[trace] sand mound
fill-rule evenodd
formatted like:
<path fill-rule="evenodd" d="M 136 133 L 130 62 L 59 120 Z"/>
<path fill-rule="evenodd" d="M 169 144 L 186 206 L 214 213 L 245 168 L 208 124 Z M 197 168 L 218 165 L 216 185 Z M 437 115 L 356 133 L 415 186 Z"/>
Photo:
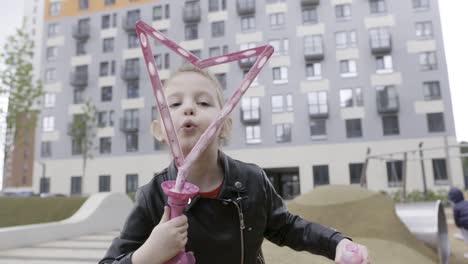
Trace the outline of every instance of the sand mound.
<path fill-rule="evenodd" d="M 316 222 L 333 227 L 353 238 L 359 237 L 365 241 L 369 240 L 369 243 L 374 243 L 374 240 L 383 240 L 378 245 L 383 245 L 386 243 L 397 244 L 402 247 L 407 247 L 407 251 L 422 256 L 435 262 L 437 261 L 437 256 L 436 252 L 414 237 L 398 217 L 395 212 L 393 201 L 383 194 L 354 186 L 336 185 L 326 185 L 328 186 L 318 187 L 288 203 L 289 210 L 293 213 L 300 215 L 307 220 Z M 375 263 L 417 263 L 407 261 L 407 257 L 399 253 L 390 255 L 396 262 L 372 262 Z M 387 256 L 383 246 L 382 250 L 377 250 L 373 254 L 377 260 L 382 256 Z M 370 244 L 365 243 L 370 248 L 374 246 Z M 419 263 L 431 263 L 429 262 L 416 262 Z M 296 263 L 294 262 L 283 262 L 286 263 Z"/>

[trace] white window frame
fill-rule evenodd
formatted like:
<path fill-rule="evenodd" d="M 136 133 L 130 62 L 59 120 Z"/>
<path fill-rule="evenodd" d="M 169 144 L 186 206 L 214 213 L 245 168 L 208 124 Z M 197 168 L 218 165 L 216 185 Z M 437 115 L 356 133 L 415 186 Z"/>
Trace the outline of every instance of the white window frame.
<path fill-rule="evenodd" d="M 249 144 L 258 144 L 262 142 L 261 137 L 261 130 L 260 125 L 255 125 L 253 126 L 246 126 L 246 143 Z"/>
<path fill-rule="evenodd" d="M 385 55 L 376 57 L 376 73 L 379 74 L 393 73 L 394 72 L 393 65 L 393 60 L 391 55 L 389 54 Z M 378 68 L 379 64 L 379 60 L 383 60 L 382 61 L 383 68 L 380 69 Z"/>
<path fill-rule="evenodd" d="M 54 131 L 55 127 L 55 121 L 54 116 L 44 116 L 42 122 L 43 120 L 42 124 L 43 132 L 50 132 Z"/>
<path fill-rule="evenodd" d="M 286 66 L 280 66 L 278 67 L 274 67 L 272 68 L 273 80 L 273 84 L 283 84 L 288 83 L 288 67 Z M 275 79 L 275 71 L 279 71 L 279 79 Z"/>
<path fill-rule="evenodd" d="M 313 61 L 315 62 L 307 62 L 306 65 L 306 79 L 309 80 L 318 80 L 322 79 L 322 63 L 317 61 Z M 312 68 L 312 75 L 308 75 L 309 71 L 307 70 L 310 68 Z"/>
<path fill-rule="evenodd" d="M 44 95 L 44 107 L 47 108 L 51 108 L 55 106 L 56 96 L 56 94 L 54 93 L 46 92 Z"/>
<path fill-rule="evenodd" d="M 357 69 L 357 61 L 353 59 L 348 59 L 350 60 L 342 60 L 338 63 L 340 63 L 340 76 L 343 78 L 350 78 L 358 76 Z M 346 65 L 346 71 L 342 71 L 343 69 L 343 65 Z"/>

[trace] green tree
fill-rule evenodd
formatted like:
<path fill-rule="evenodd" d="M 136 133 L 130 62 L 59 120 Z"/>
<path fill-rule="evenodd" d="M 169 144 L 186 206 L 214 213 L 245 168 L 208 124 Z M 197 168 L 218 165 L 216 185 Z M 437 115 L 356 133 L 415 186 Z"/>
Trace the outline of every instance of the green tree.
<path fill-rule="evenodd" d="M 12 150 L 28 142 L 27 137 L 34 131 L 39 110 L 38 106 L 43 95 L 42 83 L 38 80 L 34 81 L 32 59 L 33 61 L 33 43 L 26 32 L 24 22 L 22 27 L 17 29 L 15 34 L 8 37 L 3 49 L 0 49 L 0 96 L 4 97 L 8 97 L 8 107 L 6 113 L 0 109 L 0 113 L 6 120 L 6 124 L 4 152 L 4 164 L 11 158 Z"/>
<path fill-rule="evenodd" d="M 83 106 L 83 113 L 79 114 L 75 114 L 73 117 L 72 123 L 70 124 L 69 133 L 72 139 L 72 154 L 80 154 L 82 158 L 82 186 L 84 186 L 86 172 L 87 160 L 93 158 L 93 152 L 96 148 L 95 143 L 97 124 L 97 109 L 93 103 L 88 99 Z"/>

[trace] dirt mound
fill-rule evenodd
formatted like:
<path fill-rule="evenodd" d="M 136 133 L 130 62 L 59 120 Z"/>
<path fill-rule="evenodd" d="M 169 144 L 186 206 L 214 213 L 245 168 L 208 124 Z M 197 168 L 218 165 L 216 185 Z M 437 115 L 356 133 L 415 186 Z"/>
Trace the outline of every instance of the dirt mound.
<path fill-rule="evenodd" d="M 437 263 L 437 256 L 436 252 L 414 237 L 398 217 L 395 212 L 393 201 L 384 194 L 353 186 L 341 185 L 326 185 L 328 186 L 318 187 L 288 203 L 290 212 L 297 214 L 308 220 L 320 223 L 337 229 L 352 238 L 361 238 L 362 242 L 372 250 L 372 254 L 377 260 L 382 256 L 388 256 L 398 262 L 384 262 L 387 263 L 430 263 L 428 262 L 408 262 L 408 256 L 400 253 L 399 251 L 388 254 L 389 249 L 386 245 L 399 245 L 395 248 L 407 247 L 406 253 L 413 252 L 414 256 L 419 255 L 432 261 Z M 374 244 L 375 241 L 382 241 L 378 243 Z M 376 263 L 385 263 L 383 262 L 373 262 Z"/>

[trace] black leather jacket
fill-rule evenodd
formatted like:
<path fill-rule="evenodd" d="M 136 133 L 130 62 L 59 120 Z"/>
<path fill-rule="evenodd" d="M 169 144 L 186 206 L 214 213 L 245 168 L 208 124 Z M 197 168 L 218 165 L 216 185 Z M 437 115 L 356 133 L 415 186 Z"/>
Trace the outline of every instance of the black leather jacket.
<path fill-rule="evenodd" d="M 330 258 L 334 259 L 336 246 L 344 236 L 335 230 L 315 223 L 311 223 L 298 216 L 289 213 L 283 200 L 276 192 L 262 169 L 256 165 L 244 163 L 233 159 L 219 151 L 219 161 L 224 171 L 224 180 L 217 199 L 212 199 L 195 196 L 185 210 L 189 222 L 187 251 L 193 251 L 198 264 L 252 264 L 265 263 L 261 250 L 261 245 L 264 238 L 280 246 L 286 245 L 295 250 L 304 250 Z M 119 237 L 115 238 L 104 257 L 99 263 L 131 263 L 131 256 L 146 240 L 154 227 L 158 224 L 167 200 L 160 186 L 163 181 L 176 179 L 177 170 L 173 162 L 171 165 L 156 176 L 150 182 L 139 189 L 134 207 L 128 217 Z"/>

